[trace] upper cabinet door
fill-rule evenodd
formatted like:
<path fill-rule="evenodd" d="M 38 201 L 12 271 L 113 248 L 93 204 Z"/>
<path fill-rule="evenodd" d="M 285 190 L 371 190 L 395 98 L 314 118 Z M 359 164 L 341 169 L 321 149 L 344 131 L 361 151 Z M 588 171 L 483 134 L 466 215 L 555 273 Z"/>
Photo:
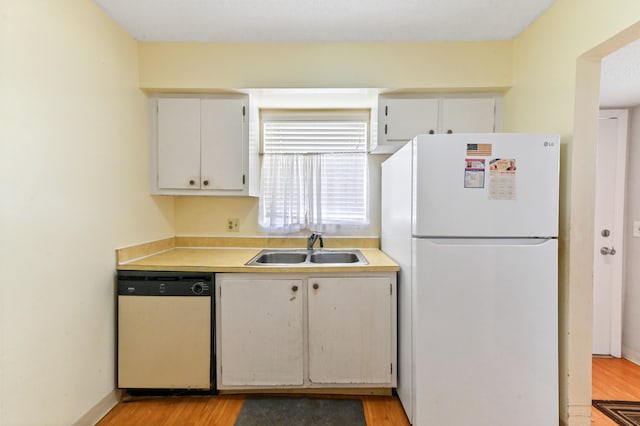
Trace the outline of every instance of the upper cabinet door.
<path fill-rule="evenodd" d="M 494 98 L 444 98 L 442 101 L 442 118 L 441 133 L 491 133 L 495 131 L 495 110 L 496 102 Z"/>
<path fill-rule="evenodd" d="M 157 102 L 157 126 L 158 188 L 163 189 L 200 189 L 200 99 L 192 98 L 160 98 Z"/>
<path fill-rule="evenodd" d="M 381 117 L 380 124 L 381 122 L 379 138 L 389 141 L 407 141 L 419 134 L 423 134 L 437 131 L 438 125 L 438 99 L 418 99 L 405 98 L 401 99 L 384 99 L 379 106 L 379 113 Z"/>
<path fill-rule="evenodd" d="M 212 99 L 204 98 L 201 104 L 201 188 L 206 189 L 233 190 L 242 190 L 244 186 L 244 135 L 246 103 L 245 99 Z"/>

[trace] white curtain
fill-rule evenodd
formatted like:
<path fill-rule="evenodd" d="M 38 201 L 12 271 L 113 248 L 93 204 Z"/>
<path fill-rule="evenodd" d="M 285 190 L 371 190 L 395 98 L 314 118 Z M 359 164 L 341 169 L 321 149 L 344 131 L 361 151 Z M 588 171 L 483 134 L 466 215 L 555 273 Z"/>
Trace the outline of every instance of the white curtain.
<path fill-rule="evenodd" d="M 317 232 L 330 232 L 334 233 L 367 231 L 369 227 L 368 207 L 367 160 L 365 153 L 343 153 L 283 154 L 276 153 L 263 155 L 260 203 L 260 225 L 271 233 L 293 233 L 306 229 Z"/>

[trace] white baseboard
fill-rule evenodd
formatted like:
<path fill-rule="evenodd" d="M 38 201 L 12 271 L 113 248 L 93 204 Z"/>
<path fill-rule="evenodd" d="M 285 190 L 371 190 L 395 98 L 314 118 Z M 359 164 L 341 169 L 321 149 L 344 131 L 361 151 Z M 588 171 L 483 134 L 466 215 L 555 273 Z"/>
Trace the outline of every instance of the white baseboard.
<path fill-rule="evenodd" d="M 622 357 L 636 364 L 640 365 L 640 351 L 637 350 L 624 345 L 622 347 Z"/>
<path fill-rule="evenodd" d="M 121 399 L 121 391 L 116 389 L 108 394 L 86 413 L 75 422 L 74 421 L 73 426 L 93 426 L 99 422 Z"/>

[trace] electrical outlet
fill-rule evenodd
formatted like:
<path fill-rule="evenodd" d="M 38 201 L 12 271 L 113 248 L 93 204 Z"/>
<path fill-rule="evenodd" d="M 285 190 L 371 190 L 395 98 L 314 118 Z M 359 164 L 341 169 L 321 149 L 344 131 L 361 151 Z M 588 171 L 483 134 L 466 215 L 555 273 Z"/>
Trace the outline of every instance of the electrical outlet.
<path fill-rule="evenodd" d="M 239 232 L 239 219 L 237 218 L 228 218 L 226 227 L 228 232 Z"/>
<path fill-rule="evenodd" d="M 634 221 L 633 224 L 633 236 L 636 237 L 640 237 L 640 221 Z"/>

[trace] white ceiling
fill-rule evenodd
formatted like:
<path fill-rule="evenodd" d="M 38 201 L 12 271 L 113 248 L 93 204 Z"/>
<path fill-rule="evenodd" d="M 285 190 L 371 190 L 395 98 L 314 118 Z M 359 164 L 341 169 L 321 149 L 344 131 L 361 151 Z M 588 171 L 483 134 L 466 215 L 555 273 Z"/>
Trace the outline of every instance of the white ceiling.
<path fill-rule="evenodd" d="M 512 39 L 552 5 L 556 0 L 93 0 L 135 39 L 145 41 L 262 42 L 414 41 L 463 41 Z"/>
<path fill-rule="evenodd" d="M 553 4 L 556 0 L 143 0 L 92 0 L 97 4 L 134 38 L 139 41 L 248 42 L 323 42 L 451 41 L 509 40 L 515 37 Z M 636 42 L 604 58 L 602 63 L 601 102 L 602 107 L 624 107 L 640 105 L 640 42 Z"/>
<path fill-rule="evenodd" d="M 616 107 L 620 108 L 636 106 L 640 104 L 640 40 L 637 40 L 603 58 L 601 68 L 600 103 L 603 108 L 611 108 Z"/>

